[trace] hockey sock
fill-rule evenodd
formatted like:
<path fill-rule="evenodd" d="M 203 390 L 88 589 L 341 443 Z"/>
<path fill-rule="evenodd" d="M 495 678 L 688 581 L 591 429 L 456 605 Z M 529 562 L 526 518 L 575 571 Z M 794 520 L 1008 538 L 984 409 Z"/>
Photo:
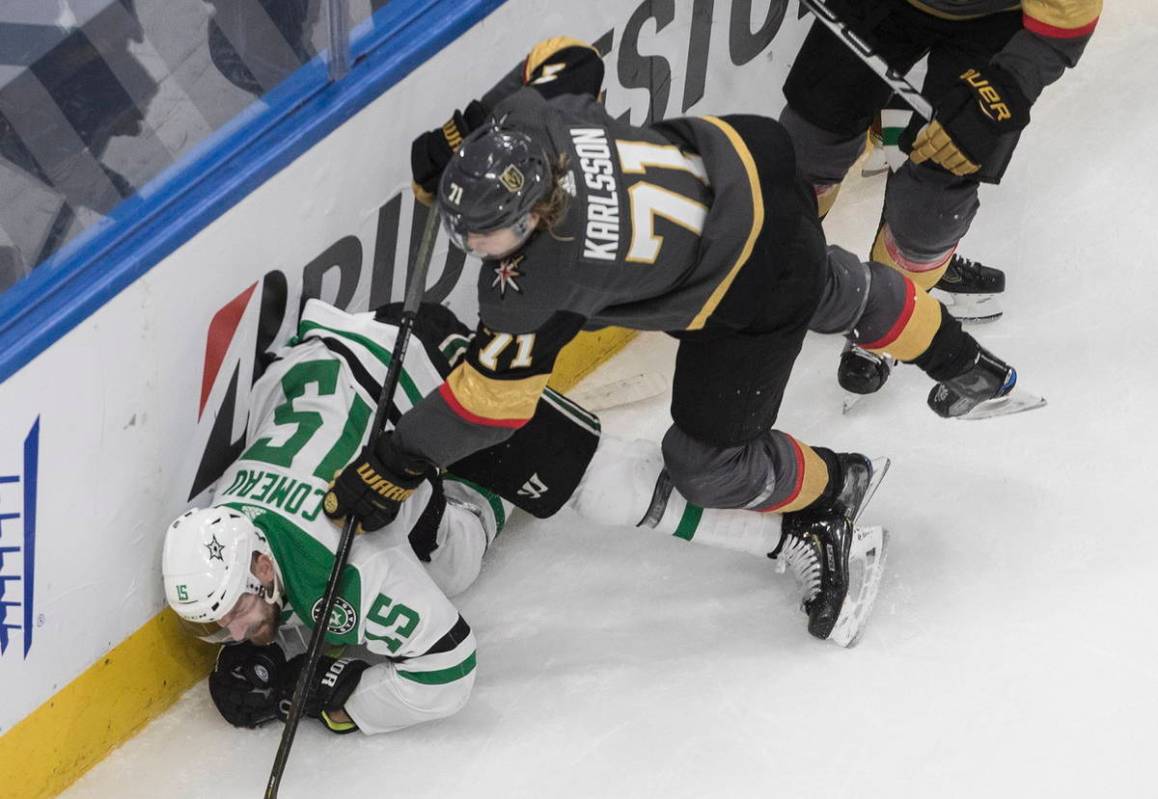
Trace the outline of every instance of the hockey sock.
<path fill-rule="evenodd" d="M 710 546 L 744 552 L 762 557 L 774 550 L 780 540 L 780 515 L 741 510 L 708 509 L 690 503 L 673 487 L 664 470 L 662 454 L 657 444 L 645 440 L 626 441 L 604 434 L 580 484 L 568 504 L 586 519 L 603 525 L 634 526 Z"/>
<path fill-rule="evenodd" d="M 979 350 L 979 344 L 973 336 L 963 330 L 961 322 L 952 316 L 944 305 L 940 305 L 941 322 L 927 349 L 912 362 L 928 374 L 933 379 L 940 382 L 960 375 L 976 362 Z"/>

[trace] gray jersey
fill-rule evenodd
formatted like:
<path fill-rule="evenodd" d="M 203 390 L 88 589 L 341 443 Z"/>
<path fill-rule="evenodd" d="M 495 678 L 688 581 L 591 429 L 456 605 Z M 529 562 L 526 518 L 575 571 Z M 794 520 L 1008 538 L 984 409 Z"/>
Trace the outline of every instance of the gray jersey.
<path fill-rule="evenodd" d="M 419 404 L 398 423 L 397 444 L 443 465 L 502 441 L 530 419 L 560 351 L 581 329 L 614 325 L 643 330 L 701 330 L 713 316 L 741 267 L 747 262 L 764 221 L 758 174 L 748 147 L 726 121 L 711 117 L 680 120 L 645 129 L 612 118 L 597 99 L 599 86 L 588 83 L 557 90 L 569 74 L 588 76 L 599 55 L 567 41 L 562 48 L 527 61 L 528 68 L 509 74 L 487 97 L 495 103 L 494 116 L 532 136 L 562 170 L 556 177 L 570 196 L 565 215 L 552 230 L 537 232 L 522 249 L 505 259 L 483 262 L 478 287 L 481 326 L 466 356 L 436 395 Z"/>

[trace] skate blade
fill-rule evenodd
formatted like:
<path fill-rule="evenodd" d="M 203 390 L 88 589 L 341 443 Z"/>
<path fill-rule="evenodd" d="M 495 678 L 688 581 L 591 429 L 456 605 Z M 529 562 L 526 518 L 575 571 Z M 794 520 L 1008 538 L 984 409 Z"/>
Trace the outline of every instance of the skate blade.
<path fill-rule="evenodd" d="M 870 481 L 863 498 L 851 523 L 855 525 L 874 496 L 880 484 L 883 480 L 891 465 L 891 460 L 887 457 L 880 457 L 870 459 L 873 471 Z"/>
<path fill-rule="evenodd" d="M 1015 387 L 1013 391 L 1008 395 L 983 402 L 976 406 L 967 413 L 953 418 L 964 420 L 978 420 L 999 417 L 1034 410 L 1045 406 L 1047 402 L 1045 398 L 1020 389 Z"/>
<path fill-rule="evenodd" d="M 950 314 L 961 322 L 974 324 L 987 323 L 998 320 L 1004 314 L 1000 304 L 1000 294 L 962 294 L 950 292 L 934 288 L 929 292 L 933 297 L 945 305 Z"/>
<path fill-rule="evenodd" d="M 854 539 L 850 550 L 848 563 L 849 587 L 836 622 L 827 640 L 843 648 L 853 648 L 861 640 L 879 590 L 886 559 L 889 535 L 887 529 L 879 526 L 854 528 Z"/>

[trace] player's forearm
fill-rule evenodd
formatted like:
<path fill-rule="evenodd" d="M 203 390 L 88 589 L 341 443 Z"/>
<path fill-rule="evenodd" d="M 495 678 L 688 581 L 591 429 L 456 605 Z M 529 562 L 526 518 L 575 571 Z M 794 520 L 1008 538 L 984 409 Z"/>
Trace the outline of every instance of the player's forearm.
<path fill-rule="evenodd" d="M 371 667 L 363 673 L 361 682 L 345 704 L 344 711 L 358 726 L 359 730 L 366 734 L 392 732 L 422 723 L 449 717 L 462 708 L 469 699 L 474 684 L 475 674 L 472 661 L 470 670 L 463 674 L 444 677 L 438 672 L 428 682 L 416 681 L 413 677 L 421 672 L 401 671 L 403 667 L 390 662 L 382 663 Z M 409 669 L 412 662 L 408 661 L 404 667 Z"/>
<path fill-rule="evenodd" d="M 993 62 L 1014 76 L 1023 92 L 1031 102 L 1037 99 L 1044 88 L 1059 79 L 1066 69 L 1076 66 L 1096 27 L 1101 9 L 1101 0 L 1027 0 L 1023 5 L 1023 30 L 1014 35 L 1004 49 L 993 58 Z"/>
<path fill-rule="evenodd" d="M 501 443 L 506 440 L 522 425 L 512 418 L 509 424 L 488 424 L 471 419 L 472 414 L 465 410 L 457 400 L 448 401 L 445 390 L 430 395 L 403 416 L 396 427 L 394 442 L 403 450 L 422 456 L 441 467 L 462 459 L 478 451 Z"/>

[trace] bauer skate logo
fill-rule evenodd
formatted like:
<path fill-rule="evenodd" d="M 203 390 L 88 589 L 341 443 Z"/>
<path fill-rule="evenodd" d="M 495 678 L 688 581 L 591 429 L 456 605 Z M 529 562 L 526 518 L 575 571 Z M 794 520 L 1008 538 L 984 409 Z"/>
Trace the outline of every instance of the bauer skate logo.
<path fill-rule="evenodd" d="M 523 485 L 517 492 L 518 495 L 525 496 L 535 499 L 539 499 L 549 491 L 548 487 L 542 480 L 537 473 L 534 473 Z"/>
<path fill-rule="evenodd" d="M 10 452 L 0 453 L 0 656 L 6 654 L 15 632 L 22 637 L 23 657 L 27 658 L 32 644 L 34 628 L 43 625 L 43 618 L 36 615 L 34 609 L 34 558 L 36 538 L 36 511 L 38 472 L 39 432 L 40 421 L 38 417 L 24 439 L 22 447 L 13 459 Z"/>
<path fill-rule="evenodd" d="M 970 68 L 959 77 L 975 90 L 980 100 L 981 111 L 991 119 L 998 122 L 1004 121 L 1012 118 L 1012 113 L 999 92 L 978 70 Z"/>
<path fill-rule="evenodd" d="M 351 603 L 339 595 L 336 600 L 330 616 L 327 631 L 337 635 L 343 635 L 353 630 L 357 623 L 357 614 Z M 316 623 L 320 616 L 325 597 L 317 599 L 311 610 L 311 616 Z"/>

